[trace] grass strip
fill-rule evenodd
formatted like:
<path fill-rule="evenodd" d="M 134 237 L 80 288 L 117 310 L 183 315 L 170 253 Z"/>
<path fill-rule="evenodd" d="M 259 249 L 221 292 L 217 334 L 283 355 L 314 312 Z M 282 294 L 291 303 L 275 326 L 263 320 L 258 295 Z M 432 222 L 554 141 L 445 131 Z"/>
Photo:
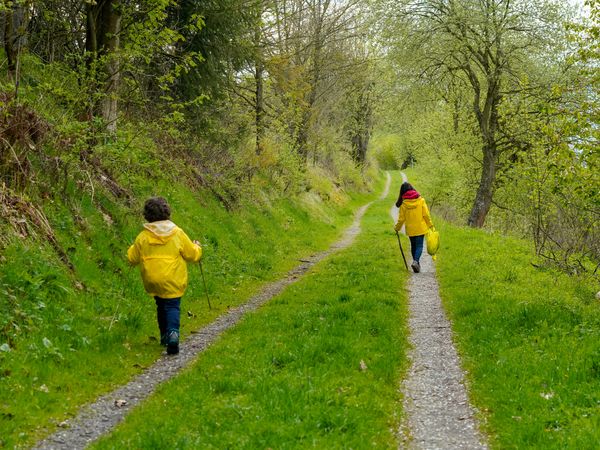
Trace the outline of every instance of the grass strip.
<path fill-rule="evenodd" d="M 113 434 L 97 442 L 92 448 L 249 448 L 397 448 L 395 433 L 399 420 L 400 398 L 399 383 L 406 366 L 406 293 L 403 288 L 406 278 L 392 232 L 388 200 L 375 203 L 363 218 L 363 230 L 354 245 L 318 265 L 304 278 L 259 310 L 251 314 L 202 355 L 194 366 L 161 387 L 154 396 L 135 410 Z"/>
<path fill-rule="evenodd" d="M 77 208 L 85 225 L 75 225 L 71 211 L 54 202 L 48 212 L 61 244 L 68 251 L 77 273 L 77 278 L 87 287 L 81 291 L 74 288 L 73 281 L 51 251 L 34 242 L 18 241 L 3 249 L 3 264 L 0 273 L 0 297 L 7 301 L 0 303 L 0 404 L 0 448 L 27 447 L 56 428 L 59 423 L 76 414 L 79 407 L 129 380 L 155 361 L 165 350 L 159 345 L 154 301 L 143 291 L 138 269 L 128 268 L 124 253 L 142 227 L 143 217 L 108 202 L 104 204 L 113 221 L 107 222 L 95 203 L 84 194 Z M 385 177 L 381 177 L 373 193 L 353 194 L 337 205 L 309 195 L 293 200 L 272 200 L 272 204 L 247 205 L 233 212 L 226 210 L 210 197 L 198 198 L 199 194 L 177 184 L 154 186 L 155 191 L 167 196 L 173 208 L 173 220 L 193 238 L 199 238 L 205 246 L 204 269 L 213 308 L 209 312 L 198 267 L 190 267 L 190 285 L 182 303 L 182 331 L 184 335 L 213 320 L 232 306 L 243 303 L 267 282 L 276 279 L 298 264 L 298 258 L 328 247 L 352 221 L 354 210 L 382 191 Z"/>
<path fill-rule="evenodd" d="M 482 412 L 493 448 L 595 449 L 600 441 L 600 306 L 593 296 L 598 287 L 591 281 L 533 267 L 530 263 L 532 253 L 526 242 L 481 231 L 448 225 L 436 220 L 441 236 L 441 248 L 437 265 L 441 296 L 452 320 L 457 343 L 470 379 L 472 398 Z"/>

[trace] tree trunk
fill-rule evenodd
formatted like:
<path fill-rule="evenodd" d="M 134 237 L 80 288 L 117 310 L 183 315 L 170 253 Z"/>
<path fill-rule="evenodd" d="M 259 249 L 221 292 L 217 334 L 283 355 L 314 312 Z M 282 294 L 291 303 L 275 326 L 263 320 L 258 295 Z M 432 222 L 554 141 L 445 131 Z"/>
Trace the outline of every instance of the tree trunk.
<path fill-rule="evenodd" d="M 115 133 L 117 128 L 118 105 L 117 101 L 120 76 L 120 68 L 119 59 L 117 54 L 120 47 L 121 15 L 121 0 L 100 0 L 93 4 L 88 4 L 87 9 L 86 50 L 90 55 L 90 64 L 96 61 L 101 63 L 101 72 L 97 75 L 98 83 L 98 89 L 102 90 L 103 96 L 99 104 L 94 106 L 94 110 L 104 119 L 108 133 Z"/>
<path fill-rule="evenodd" d="M 308 157 L 308 141 L 309 133 L 313 116 L 313 109 L 316 103 L 319 86 L 321 79 L 321 61 L 324 44 L 323 28 L 325 16 L 330 5 L 330 0 L 323 1 L 319 0 L 312 5 L 312 19 L 314 24 L 314 28 L 311 45 L 312 49 L 310 72 L 310 86 L 306 101 L 306 105 L 302 117 L 296 142 L 296 148 L 302 161 L 306 162 Z"/>
<path fill-rule="evenodd" d="M 10 79 L 14 80 L 15 76 L 17 55 L 16 47 L 13 45 L 14 39 L 14 34 L 13 9 L 6 9 L 5 13 L 4 22 L 4 48 L 7 60 L 8 75 Z"/>
<path fill-rule="evenodd" d="M 354 154 L 354 158 L 357 163 L 364 163 L 366 159 L 366 155 L 373 125 L 372 116 L 372 99 L 371 97 L 372 83 L 368 82 L 365 86 L 362 92 L 360 92 L 356 106 L 356 111 L 354 115 L 354 135 L 352 139 Z"/>
<path fill-rule="evenodd" d="M 365 163 L 367 149 L 370 136 L 368 131 L 363 133 L 357 133 L 352 139 L 352 143 L 354 150 L 353 159 L 358 163 Z"/>
<path fill-rule="evenodd" d="M 255 108 L 256 147 L 256 154 L 261 155 L 263 148 L 264 124 L 264 117 L 265 113 L 264 106 L 264 82 L 263 78 L 264 74 L 264 66 L 260 52 L 261 52 L 261 32 L 260 25 L 257 25 L 255 33 L 255 44 L 256 48 L 255 65 Z"/>
<path fill-rule="evenodd" d="M 460 123 L 460 104 L 458 98 L 455 98 L 453 102 L 453 110 L 452 114 L 453 120 L 453 130 L 456 135 L 459 131 Z"/>
<path fill-rule="evenodd" d="M 256 138 L 256 154 L 260 155 L 263 149 L 264 123 L 264 91 L 263 78 L 264 68 L 261 62 L 257 61 L 255 73 L 256 89 L 255 97 L 256 95 L 255 114 Z"/>
<path fill-rule="evenodd" d="M 482 228 L 492 203 L 498 159 L 497 142 L 496 136 L 499 124 L 498 117 L 498 106 L 501 100 L 500 89 L 500 77 L 497 70 L 485 75 L 487 87 L 482 109 L 480 104 L 481 98 L 481 85 L 473 70 L 468 71 L 474 95 L 473 102 L 473 109 L 477 119 L 483 143 L 482 151 L 483 155 L 481 178 L 468 220 L 468 226 Z"/>
<path fill-rule="evenodd" d="M 497 166 L 495 145 L 488 143 L 483 146 L 483 161 L 482 172 L 478 189 L 473 204 L 468 221 L 468 225 L 472 227 L 483 227 L 487 215 L 491 206 L 493 196 L 494 184 Z"/>
<path fill-rule="evenodd" d="M 15 98 L 18 94 L 19 82 L 20 53 L 25 43 L 25 30 L 27 27 L 27 20 L 26 11 L 24 6 L 15 4 L 5 10 L 4 19 L 4 23 L 3 44 L 7 61 L 7 70 L 8 76 L 15 84 Z"/>

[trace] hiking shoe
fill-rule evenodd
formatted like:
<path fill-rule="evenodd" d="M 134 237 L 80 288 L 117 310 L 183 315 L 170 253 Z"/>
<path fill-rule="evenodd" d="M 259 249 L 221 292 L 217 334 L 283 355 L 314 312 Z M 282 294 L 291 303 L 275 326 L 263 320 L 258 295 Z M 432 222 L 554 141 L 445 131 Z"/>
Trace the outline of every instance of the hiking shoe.
<path fill-rule="evenodd" d="M 174 355 L 179 353 L 179 335 L 178 331 L 174 330 L 171 331 L 167 333 L 167 354 Z"/>
<path fill-rule="evenodd" d="M 160 345 L 163 346 L 167 346 L 168 336 L 167 338 L 167 333 L 162 333 L 160 339 Z"/>
<path fill-rule="evenodd" d="M 411 265 L 412 268 L 415 273 L 419 273 L 420 271 L 420 266 L 419 262 L 415 261 L 413 261 Z"/>

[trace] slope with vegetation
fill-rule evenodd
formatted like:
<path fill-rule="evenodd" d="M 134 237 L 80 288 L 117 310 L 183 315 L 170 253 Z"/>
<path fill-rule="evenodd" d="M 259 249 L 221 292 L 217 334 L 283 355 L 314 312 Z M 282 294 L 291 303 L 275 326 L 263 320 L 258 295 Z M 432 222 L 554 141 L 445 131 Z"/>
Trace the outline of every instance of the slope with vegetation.
<path fill-rule="evenodd" d="M 598 346 L 592 342 L 598 327 L 591 293 L 598 290 L 600 201 L 598 72 L 600 1 L 586 0 L 584 14 L 577 17 L 568 3 L 553 0 L 433 1 L 228 0 L 54 1 L 13 0 L 0 3 L 0 297 L 0 441 L 6 446 L 27 445 L 76 411 L 80 405 L 132 377 L 159 356 L 151 303 L 143 293 L 137 272 L 126 265 L 122 253 L 140 229 L 140 205 L 148 195 L 165 195 L 173 206 L 175 222 L 204 244 L 207 285 L 215 309 L 207 311 L 197 268 L 191 267 L 192 282 L 184 304 L 184 334 L 210 321 L 229 305 L 239 304 L 265 282 L 288 270 L 301 255 L 326 247 L 351 220 L 351 211 L 377 187 L 377 169 L 416 168 L 415 180 L 435 214 L 449 222 L 442 229 L 444 248 L 439 263 L 442 293 L 457 328 L 458 341 L 471 371 L 474 395 L 499 446 L 586 445 L 594 439 Z M 519 354 L 527 354 L 536 365 L 515 363 Z M 513 397 L 496 386 L 510 386 L 524 396 Z M 500 234 L 453 228 L 460 223 Z M 567 355 L 566 342 L 579 350 Z M 465 277 L 461 268 L 481 275 Z"/>
<path fill-rule="evenodd" d="M 230 2 L 231 13 L 224 17 L 222 4 L 202 2 L 204 10 L 183 11 L 175 2 L 151 1 L 114 9 L 115 2 L 86 2 L 14 2 L 0 5 L 4 48 L 0 60 L 9 77 L 0 83 L 0 265 L 0 443 L 7 447 L 30 444 L 69 417 L 83 404 L 131 378 L 162 354 L 157 342 L 153 303 L 142 290 L 138 272 L 125 264 L 124 252 L 140 230 L 142 202 L 150 195 L 165 195 L 173 207 L 173 220 L 205 246 L 204 269 L 213 309 L 208 311 L 198 268 L 190 267 L 191 285 L 183 301 L 183 335 L 214 319 L 229 306 L 240 304 L 264 283 L 285 273 L 302 257 L 327 246 L 350 223 L 354 209 L 380 188 L 375 169 L 365 164 L 363 171 L 355 162 L 342 120 L 320 121 L 331 133 L 308 132 L 325 103 L 322 83 L 312 82 L 320 90 L 312 109 L 304 109 L 305 81 L 287 71 L 278 77 L 283 87 L 267 86 L 264 97 L 279 95 L 281 103 L 273 97 L 259 148 L 255 146 L 253 110 L 242 99 L 250 82 L 245 65 L 254 57 L 253 47 L 238 46 L 244 57 L 225 50 L 221 55 L 204 49 L 245 43 L 251 18 L 244 2 Z M 111 17 L 98 10 L 107 6 L 122 19 L 118 43 L 98 27 L 86 34 L 84 27 Z M 304 157 L 295 140 L 303 117 L 305 122 Z M 120 67 L 117 88 L 105 78 L 117 62 Z M 330 102 L 351 98 L 337 92 Z M 162 53 L 166 48 L 176 49 L 178 54 Z"/>
<path fill-rule="evenodd" d="M 598 406 L 600 402 L 600 378 L 598 370 L 600 359 L 600 306 L 595 294 L 598 287 L 597 280 L 585 274 L 575 276 L 567 274 L 555 267 L 538 267 L 534 262 L 533 244 L 526 239 L 453 224 L 441 218 L 442 207 L 433 207 L 434 221 L 442 237 L 436 265 L 442 300 L 452 323 L 454 338 L 467 373 L 471 400 L 479 411 L 483 429 L 489 437 L 492 448 L 594 448 L 600 437 Z M 435 181 L 427 171 L 416 169 L 408 171 L 409 178 L 423 188 L 424 195 L 433 197 Z"/>
<path fill-rule="evenodd" d="M 304 278 L 227 332 L 185 372 L 160 388 L 151 400 L 138 407 L 115 431 L 92 448 L 139 448 L 308 448 L 397 448 L 396 435 L 400 418 L 398 385 L 406 364 L 406 294 L 402 288 L 407 275 L 400 263 L 398 250 L 393 243 L 388 211 L 392 196 L 371 206 L 362 220 L 363 231 L 351 247 L 320 263 Z"/>
<path fill-rule="evenodd" d="M 458 347 L 469 374 L 472 398 L 485 419 L 485 430 L 489 433 L 495 448 L 589 449 L 596 447 L 600 437 L 600 344 L 600 308 L 595 297 L 596 283 L 584 278 L 573 278 L 554 270 L 540 270 L 530 264 L 531 245 L 523 240 L 448 225 L 439 224 L 444 242 L 437 268 L 442 298 L 452 321 Z"/>

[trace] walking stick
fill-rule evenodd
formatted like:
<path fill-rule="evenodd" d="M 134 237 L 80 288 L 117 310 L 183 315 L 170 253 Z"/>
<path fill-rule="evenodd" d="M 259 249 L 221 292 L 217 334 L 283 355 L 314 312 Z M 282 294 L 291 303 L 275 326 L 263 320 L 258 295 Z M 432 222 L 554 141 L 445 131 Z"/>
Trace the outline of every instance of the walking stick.
<path fill-rule="evenodd" d="M 396 231 L 396 234 L 397 236 L 400 249 L 407 271 L 409 270 L 408 267 L 407 263 L 402 247 L 398 231 Z"/>
<path fill-rule="evenodd" d="M 200 259 L 199 264 L 199 265 L 203 281 L 205 292 L 209 308 L 210 309 L 212 309 L 208 294 L 206 282 L 203 270 L 202 262 Z"/>

